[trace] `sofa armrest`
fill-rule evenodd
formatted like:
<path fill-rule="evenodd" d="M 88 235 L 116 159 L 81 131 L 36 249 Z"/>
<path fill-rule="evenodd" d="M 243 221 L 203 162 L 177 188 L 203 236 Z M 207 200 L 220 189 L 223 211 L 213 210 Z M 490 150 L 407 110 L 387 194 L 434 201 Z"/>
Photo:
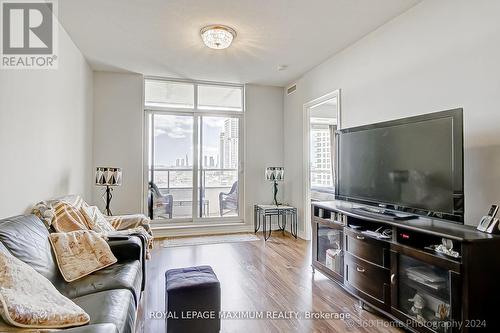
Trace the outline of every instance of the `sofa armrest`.
<path fill-rule="evenodd" d="M 146 277 L 146 253 L 145 246 L 147 246 L 146 241 L 139 236 L 108 235 L 108 243 L 113 253 L 119 262 L 129 260 L 139 260 L 141 265 L 142 271 L 142 278 L 141 291 L 144 291 L 145 287 Z"/>
<path fill-rule="evenodd" d="M 73 333 L 119 333 L 119 332 L 115 325 L 111 323 L 105 323 L 103 324 L 94 324 L 77 327 L 72 328 L 63 330 L 62 332 Z"/>
<path fill-rule="evenodd" d="M 113 253 L 118 260 L 119 261 L 132 260 L 136 260 L 143 261 L 143 249 L 142 242 L 139 237 L 133 236 L 108 236 L 108 243 Z"/>

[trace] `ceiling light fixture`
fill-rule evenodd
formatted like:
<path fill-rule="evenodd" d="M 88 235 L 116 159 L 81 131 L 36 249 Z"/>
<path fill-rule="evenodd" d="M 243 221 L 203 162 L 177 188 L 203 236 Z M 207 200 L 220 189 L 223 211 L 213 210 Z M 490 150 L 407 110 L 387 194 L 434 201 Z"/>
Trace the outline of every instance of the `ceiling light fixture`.
<path fill-rule="evenodd" d="M 213 49 L 225 49 L 229 47 L 236 36 L 236 31 L 228 26 L 218 25 L 211 25 L 205 27 L 201 29 L 200 33 L 203 41 L 206 46 Z"/>

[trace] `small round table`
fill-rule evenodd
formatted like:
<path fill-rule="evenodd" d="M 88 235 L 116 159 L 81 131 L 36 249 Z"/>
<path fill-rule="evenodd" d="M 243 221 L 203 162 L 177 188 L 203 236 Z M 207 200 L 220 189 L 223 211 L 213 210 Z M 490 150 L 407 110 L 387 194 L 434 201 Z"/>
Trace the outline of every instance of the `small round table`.
<path fill-rule="evenodd" d="M 285 235 L 286 225 L 289 216 L 291 219 L 290 230 L 292 235 L 297 239 L 297 210 L 295 207 L 283 205 L 274 205 L 258 204 L 254 206 L 254 225 L 255 233 L 260 230 L 261 224 L 263 228 L 264 238 L 266 241 L 271 236 L 272 228 L 272 216 L 277 216 L 279 230 L 283 231 Z M 269 219 L 269 234 L 267 234 L 267 228 L 266 226 Z"/>

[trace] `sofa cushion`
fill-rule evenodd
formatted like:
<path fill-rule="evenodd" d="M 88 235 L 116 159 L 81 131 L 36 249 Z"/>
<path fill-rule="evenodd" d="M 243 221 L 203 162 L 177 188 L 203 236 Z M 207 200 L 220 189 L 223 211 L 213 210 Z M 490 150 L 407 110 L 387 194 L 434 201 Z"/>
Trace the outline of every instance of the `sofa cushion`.
<path fill-rule="evenodd" d="M 78 327 L 67 329 L 61 332 L 68 333 L 119 333 L 119 332 L 115 325 L 110 323 L 107 323 L 103 324 L 97 324 L 89 325 Z"/>
<path fill-rule="evenodd" d="M 103 269 L 76 281 L 66 284 L 61 291 L 63 294 L 70 298 L 74 298 L 102 291 L 118 289 L 127 289 L 133 294 L 135 303 L 136 305 L 140 298 L 142 278 L 142 270 L 140 261 L 136 260 L 128 260 Z"/>
<path fill-rule="evenodd" d="M 0 220 L 0 240 L 10 253 L 33 268 L 39 273 L 45 277 L 59 289 L 60 285 L 64 282 L 56 264 L 48 237 L 49 233 L 43 222 L 39 218 L 34 215 L 23 215 Z"/>
<path fill-rule="evenodd" d="M 111 323 L 115 325 L 119 333 L 132 333 L 134 330 L 136 306 L 134 302 L 132 292 L 122 289 L 120 290 L 114 290 L 104 291 L 83 296 L 72 299 L 75 303 L 87 312 L 91 316 L 90 325 L 94 324 Z"/>
<path fill-rule="evenodd" d="M 6 247 L 0 242 L 0 252 L 6 253 L 10 253 Z"/>
<path fill-rule="evenodd" d="M 120 262 L 128 260 L 139 260 L 142 271 L 142 283 L 141 290 L 145 290 L 146 274 L 146 266 L 145 251 L 143 250 L 145 245 L 144 241 L 140 237 L 132 236 L 127 236 L 127 239 L 124 239 L 123 236 L 113 237 L 115 236 L 108 236 L 108 242 L 114 254 Z"/>

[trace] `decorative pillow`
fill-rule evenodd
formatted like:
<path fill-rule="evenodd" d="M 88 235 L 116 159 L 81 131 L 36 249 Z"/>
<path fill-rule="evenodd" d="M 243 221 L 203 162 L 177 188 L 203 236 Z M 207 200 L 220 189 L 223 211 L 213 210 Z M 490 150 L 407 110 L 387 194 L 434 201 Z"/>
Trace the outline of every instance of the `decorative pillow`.
<path fill-rule="evenodd" d="M 113 254 L 108 244 L 100 234 L 90 230 L 80 230 L 66 233 L 53 233 L 49 235 L 49 239 L 53 248 L 59 269 L 66 282 L 71 282 L 90 274 L 96 271 L 109 266 L 117 262 L 117 258 Z"/>
<path fill-rule="evenodd" d="M 55 215 L 53 220 L 52 225 L 57 232 L 69 232 L 79 230 L 87 230 L 88 228 L 86 220 L 79 208 L 76 208 L 70 204 L 66 202 L 62 201 L 56 201 L 53 205 Z"/>
<path fill-rule="evenodd" d="M 111 232 L 116 230 L 101 212 L 97 206 L 88 206 L 83 208 L 82 206 L 81 211 L 86 220 L 87 224 L 91 230 L 101 233 L 105 233 Z"/>
<path fill-rule="evenodd" d="M 9 254 L 0 251 L 0 314 L 7 323 L 18 327 L 29 328 L 38 328 L 42 329 L 51 328 L 63 328 L 83 325 L 89 322 L 89 315 L 82 309 L 69 299 L 59 293 L 57 289 L 44 277 L 27 264 Z"/>

